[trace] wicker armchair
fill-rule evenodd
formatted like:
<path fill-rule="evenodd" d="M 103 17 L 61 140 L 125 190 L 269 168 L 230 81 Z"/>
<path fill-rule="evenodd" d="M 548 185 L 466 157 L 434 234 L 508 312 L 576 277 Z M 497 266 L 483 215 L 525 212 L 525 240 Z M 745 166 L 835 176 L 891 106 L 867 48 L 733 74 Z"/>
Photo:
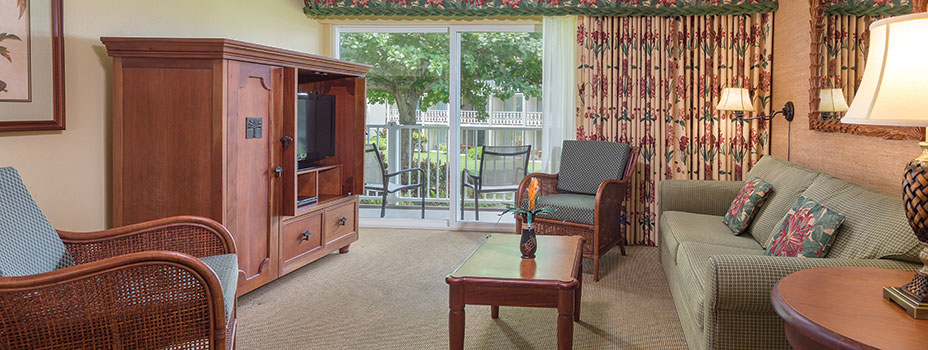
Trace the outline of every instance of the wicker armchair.
<path fill-rule="evenodd" d="M 536 234 L 549 235 L 579 235 L 585 238 L 583 250 L 584 258 L 593 259 L 594 282 L 599 280 L 599 258 L 617 244 L 625 256 L 625 200 L 628 194 L 630 178 L 638 158 L 639 148 L 617 143 L 601 141 L 570 141 L 564 141 L 561 159 L 561 172 L 557 174 L 531 173 L 522 180 L 516 196 L 516 203 L 523 207 L 527 206 L 528 185 L 533 178 L 537 178 L 541 186 L 537 207 L 555 207 L 555 212 L 541 214 L 532 221 Z M 524 218 L 520 216 L 517 220 L 517 232 L 521 232 Z"/>
<path fill-rule="evenodd" d="M 232 349 L 234 344 L 235 320 L 235 297 L 238 271 L 234 240 L 223 226 L 210 219 L 194 217 L 172 217 L 93 233 L 78 233 L 54 230 L 34 202 L 14 169 L 0 167 L 0 349 Z"/>

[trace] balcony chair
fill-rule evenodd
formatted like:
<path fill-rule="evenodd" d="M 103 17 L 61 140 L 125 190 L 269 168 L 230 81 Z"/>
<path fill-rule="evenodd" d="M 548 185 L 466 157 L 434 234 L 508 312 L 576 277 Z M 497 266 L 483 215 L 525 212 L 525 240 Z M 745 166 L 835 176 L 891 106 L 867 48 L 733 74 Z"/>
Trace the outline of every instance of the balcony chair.
<path fill-rule="evenodd" d="M 426 175 L 424 170 L 420 168 L 411 168 L 405 169 L 392 173 L 387 173 L 387 167 L 379 150 L 376 144 L 367 144 L 365 150 L 365 171 L 364 176 L 365 184 L 364 188 L 368 190 L 380 191 L 382 194 L 381 212 L 380 217 L 384 217 L 388 194 L 418 188 L 421 199 L 421 217 L 425 219 L 425 201 L 426 197 L 425 178 Z M 396 176 L 415 171 L 419 172 L 419 183 L 402 185 L 391 183 L 390 179 Z"/>
<path fill-rule="evenodd" d="M 465 188 L 471 188 L 474 194 L 475 210 L 475 219 L 479 221 L 479 196 L 484 193 L 516 192 L 521 181 L 525 178 L 531 151 L 531 145 L 524 146 L 482 146 L 479 157 L 480 161 L 479 173 L 475 175 L 465 168 L 462 172 L 461 181 L 461 217 L 464 217 Z"/>
<path fill-rule="evenodd" d="M 233 238 L 223 226 L 210 219 L 194 217 L 173 217 L 91 233 L 75 233 L 55 230 L 33 200 L 14 168 L 0 168 L 0 349 L 233 349 L 236 323 L 236 290 L 238 269 Z"/>
<path fill-rule="evenodd" d="M 525 208 L 528 202 L 527 193 L 531 179 L 538 178 L 541 186 L 537 207 L 548 207 L 558 209 L 553 212 L 541 214 L 532 221 L 537 234 L 556 235 L 580 235 L 586 239 L 583 249 L 584 258 L 592 258 L 594 281 L 599 281 L 599 259 L 617 243 L 625 256 L 625 200 L 628 194 L 630 177 L 635 168 L 639 149 L 625 144 L 601 141 L 580 141 L 568 140 L 563 143 L 559 174 L 532 173 L 524 178 L 517 193 L 516 203 Z M 521 232 L 524 216 L 517 217 L 517 232 Z"/>

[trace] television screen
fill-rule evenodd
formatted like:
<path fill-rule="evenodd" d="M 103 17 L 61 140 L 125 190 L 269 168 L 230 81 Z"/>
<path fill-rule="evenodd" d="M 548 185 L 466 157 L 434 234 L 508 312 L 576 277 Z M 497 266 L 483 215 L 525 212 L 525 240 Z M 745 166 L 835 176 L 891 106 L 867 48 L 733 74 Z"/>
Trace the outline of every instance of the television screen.
<path fill-rule="evenodd" d="M 298 93 L 297 124 L 297 158 L 300 168 L 312 167 L 314 163 L 326 157 L 334 156 L 335 110 L 335 96 L 309 93 Z"/>

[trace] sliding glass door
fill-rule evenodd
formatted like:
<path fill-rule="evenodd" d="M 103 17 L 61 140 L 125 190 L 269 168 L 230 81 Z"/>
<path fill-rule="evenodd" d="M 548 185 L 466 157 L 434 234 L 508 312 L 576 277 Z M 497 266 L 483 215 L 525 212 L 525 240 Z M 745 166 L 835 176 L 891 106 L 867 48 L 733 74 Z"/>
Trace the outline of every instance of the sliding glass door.
<path fill-rule="evenodd" d="M 499 215 L 513 200 L 515 181 L 527 172 L 540 170 L 541 114 L 541 35 L 530 25 L 508 26 L 442 26 L 398 27 L 368 26 L 336 27 L 336 53 L 338 58 L 373 65 L 368 77 L 367 143 L 370 149 L 365 166 L 365 191 L 362 195 L 361 217 L 367 222 L 411 227 L 432 226 L 468 226 L 478 228 L 513 224 L 511 216 L 501 219 Z M 479 204 L 479 221 L 488 225 L 475 225 Z"/>

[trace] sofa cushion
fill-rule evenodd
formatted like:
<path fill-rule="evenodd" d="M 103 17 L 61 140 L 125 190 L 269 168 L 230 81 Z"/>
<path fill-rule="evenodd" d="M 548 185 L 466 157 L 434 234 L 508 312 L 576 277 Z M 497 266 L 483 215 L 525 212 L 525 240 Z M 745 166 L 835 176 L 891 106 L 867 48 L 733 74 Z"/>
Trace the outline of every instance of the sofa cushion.
<path fill-rule="evenodd" d="M 772 256 L 818 258 L 826 257 L 834 241 L 837 229 L 845 220 L 845 216 L 819 203 L 801 195 L 797 201 L 784 218 L 773 237 L 772 242 L 767 250 L 766 255 Z"/>
<path fill-rule="evenodd" d="M 630 155 L 630 145 L 620 143 L 603 141 L 591 141 L 565 140 L 563 144 L 557 188 L 561 192 L 575 193 L 595 195 L 603 181 L 610 179 L 621 179 L 625 171 L 625 167 Z"/>
<path fill-rule="evenodd" d="M 217 276 L 221 285 L 224 303 L 224 309 L 227 323 L 229 321 L 235 305 L 237 286 L 238 271 L 237 254 L 226 254 L 222 255 L 210 256 L 199 259 L 208 266 Z"/>
<path fill-rule="evenodd" d="M 763 203 L 766 195 L 770 192 L 772 186 L 758 178 L 753 178 L 744 184 L 736 197 L 730 205 L 729 209 L 722 220 L 731 230 L 736 235 L 741 235 L 745 230 L 752 219 L 754 214 Z"/>
<path fill-rule="evenodd" d="M 32 275 L 48 272 L 75 265 L 72 258 L 57 233 L 32 198 L 16 170 L 11 167 L 2 167 L 0 171 L 0 276 L 6 277 Z"/>
<path fill-rule="evenodd" d="M 789 163 L 783 160 L 768 155 L 761 158 L 749 172 L 747 178 L 759 178 L 773 186 L 771 193 L 767 194 L 764 205 L 760 207 L 747 231 L 755 240 L 765 248 L 769 247 L 770 238 L 777 226 L 796 201 L 801 193 L 809 186 L 818 174 L 812 171 Z"/>
<path fill-rule="evenodd" d="M 684 303 L 700 328 L 704 328 L 705 302 L 705 295 L 709 288 L 709 257 L 716 255 L 764 255 L 764 250 L 758 245 L 754 248 L 743 248 L 726 246 L 697 242 L 684 242 L 679 245 L 676 261 L 676 267 L 684 284 L 692 287 L 683 289 L 688 298 Z"/>
<path fill-rule="evenodd" d="M 552 212 L 540 213 L 537 217 L 548 219 L 590 225 L 594 225 L 595 213 L 595 196 L 583 194 L 558 194 L 538 197 L 536 204 L 536 209 L 545 208 L 552 208 L 556 210 Z M 528 208 L 528 199 L 523 199 L 520 208 Z"/>
<path fill-rule="evenodd" d="M 887 258 L 897 258 L 918 263 L 919 243 L 912 230 L 905 215 L 901 198 L 871 191 L 822 173 L 808 188 L 803 195 L 845 215 L 847 220 L 837 229 L 835 240 L 827 257 L 834 258 L 866 259 Z"/>
<path fill-rule="evenodd" d="M 722 216 L 689 213 L 685 212 L 670 211 L 662 213 L 660 221 L 660 234 L 667 247 L 663 248 L 669 252 L 671 257 L 676 257 L 679 245 L 685 242 L 697 242 L 720 246 L 748 249 L 763 249 L 752 237 L 744 235 L 735 237 L 722 221 Z"/>

